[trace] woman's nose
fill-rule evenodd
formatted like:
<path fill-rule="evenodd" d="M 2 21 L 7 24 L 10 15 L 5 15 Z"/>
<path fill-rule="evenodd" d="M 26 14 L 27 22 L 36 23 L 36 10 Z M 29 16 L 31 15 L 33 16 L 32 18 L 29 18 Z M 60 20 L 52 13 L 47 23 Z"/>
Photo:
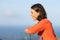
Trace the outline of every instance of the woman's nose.
<path fill-rule="evenodd" d="M 30 15 L 32 16 L 32 12 Z"/>

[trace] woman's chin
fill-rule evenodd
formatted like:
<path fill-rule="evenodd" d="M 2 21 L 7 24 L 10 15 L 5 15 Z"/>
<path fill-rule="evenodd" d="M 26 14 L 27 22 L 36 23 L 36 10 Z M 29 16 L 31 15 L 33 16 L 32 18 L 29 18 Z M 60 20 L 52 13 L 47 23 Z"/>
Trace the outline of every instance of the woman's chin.
<path fill-rule="evenodd" d="M 35 21 L 36 21 L 36 19 L 32 19 Z"/>

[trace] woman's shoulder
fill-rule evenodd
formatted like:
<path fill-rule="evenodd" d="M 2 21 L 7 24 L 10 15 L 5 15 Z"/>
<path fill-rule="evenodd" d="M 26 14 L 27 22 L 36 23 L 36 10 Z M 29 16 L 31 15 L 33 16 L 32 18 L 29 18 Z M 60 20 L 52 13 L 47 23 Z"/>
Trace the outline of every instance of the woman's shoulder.
<path fill-rule="evenodd" d="M 44 23 L 42 24 L 50 23 L 52 22 L 48 19 L 46 18 L 44 19 L 43 19 L 38 23 Z"/>

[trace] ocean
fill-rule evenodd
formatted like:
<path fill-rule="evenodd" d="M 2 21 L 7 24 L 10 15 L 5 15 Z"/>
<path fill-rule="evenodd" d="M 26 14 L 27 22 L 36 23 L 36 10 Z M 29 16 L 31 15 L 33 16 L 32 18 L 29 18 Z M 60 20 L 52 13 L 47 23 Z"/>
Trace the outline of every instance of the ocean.
<path fill-rule="evenodd" d="M 0 26 L 0 40 L 30 40 L 30 38 L 33 40 L 37 40 L 38 38 L 37 34 L 31 35 L 30 37 L 30 35 L 25 33 L 24 30 L 24 29 L 28 27 L 24 26 Z M 57 37 L 60 37 L 60 30 L 59 32 L 60 28 L 58 28 L 54 27 L 54 30 Z"/>

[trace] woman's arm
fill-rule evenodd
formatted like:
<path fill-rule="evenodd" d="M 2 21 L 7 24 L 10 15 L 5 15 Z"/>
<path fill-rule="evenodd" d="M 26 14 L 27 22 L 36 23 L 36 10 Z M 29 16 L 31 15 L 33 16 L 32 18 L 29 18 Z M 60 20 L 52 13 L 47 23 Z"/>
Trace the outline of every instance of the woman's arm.
<path fill-rule="evenodd" d="M 35 34 L 33 33 L 39 32 L 45 29 L 45 25 L 42 21 L 42 23 L 38 23 L 33 26 L 29 28 L 25 29 L 25 32 L 29 34 Z"/>

